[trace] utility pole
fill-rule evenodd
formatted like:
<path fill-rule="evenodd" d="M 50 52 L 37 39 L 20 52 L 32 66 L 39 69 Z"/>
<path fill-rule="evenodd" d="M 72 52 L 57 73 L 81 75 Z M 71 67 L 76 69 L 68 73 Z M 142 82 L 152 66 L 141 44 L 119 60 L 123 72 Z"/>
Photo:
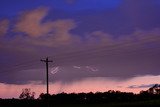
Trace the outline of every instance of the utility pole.
<path fill-rule="evenodd" d="M 48 96 L 49 94 L 49 77 L 48 74 L 49 76 L 48 71 L 48 64 L 49 62 L 53 62 L 53 61 L 48 59 L 48 57 L 44 60 L 43 58 L 41 61 L 46 63 L 46 87 L 47 85 L 46 90 Z"/>

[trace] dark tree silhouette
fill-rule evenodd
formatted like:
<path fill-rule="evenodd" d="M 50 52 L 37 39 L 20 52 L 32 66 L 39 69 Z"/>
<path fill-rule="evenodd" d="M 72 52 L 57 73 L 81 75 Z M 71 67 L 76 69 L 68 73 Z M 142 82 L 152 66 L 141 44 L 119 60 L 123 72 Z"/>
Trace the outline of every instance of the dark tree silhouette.
<path fill-rule="evenodd" d="M 21 99 L 34 99 L 35 97 L 35 92 L 31 92 L 31 89 L 30 88 L 26 88 L 21 90 L 23 91 L 22 92 L 19 97 Z"/>

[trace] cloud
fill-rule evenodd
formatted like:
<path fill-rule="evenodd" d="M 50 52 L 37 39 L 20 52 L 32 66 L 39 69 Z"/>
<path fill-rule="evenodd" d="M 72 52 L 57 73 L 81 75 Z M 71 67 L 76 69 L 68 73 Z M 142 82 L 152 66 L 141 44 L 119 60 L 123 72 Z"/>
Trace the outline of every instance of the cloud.
<path fill-rule="evenodd" d="M 76 27 L 76 25 L 74 21 L 70 19 L 59 19 L 52 21 L 43 20 L 45 19 L 45 18 L 48 14 L 48 9 L 43 7 L 44 8 L 38 8 L 30 11 L 24 12 L 21 14 L 20 18 L 17 22 L 15 26 L 15 27 L 14 31 L 17 32 L 21 33 L 21 32 L 28 36 L 29 37 L 24 38 L 27 39 L 25 40 L 26 42 L 31 43 L 37 45 L 43 46 L 56 47 L 60 45 L 67 45 L 71 43 L 78 38 L 74 37 L 76 36 L 70 33 L 70 31 Z M 21 37 L 22 40 L 24 37 Z"/>
<path fill-rule="evenodd" d="M 159 48 L 160 44 L 159 39 L 159 34 L 160 34 L 158 29 L 147 31 L 136 31 L 132 34 L 129 35 L 125 35 L 120 38 L 112 39 L 114 38 L 108 40 L 112 42 L 101 42 L 94 44 L 88 41 L 89 43 L 81 41 L 81 44 L 74 46 L 77 44 L 65 46 L 63 45 L 58 45 L 57 44 L 58 48 L 52 47 L 48 47 L 42 44 L 40 46 L 36 46 L 32 44 L 28 45 L 23 49 L 25 50 L 31 47 L 34 47 L 34 52 L 30 51 L 24 51 L 15 49 L 24 45 L 23 42 L 24 39 L 22 39 L 15 44 L 11 44 L 7 42 L 10 48 L 5 48 L 6 45 L 3 45 L 4 50 L 2 51 L 5 57 L 1 58 L 2 59 L 8 59 L 12 58 L 9 63 L 13 63 L 5 66 L 1 65 L 1 68 L 5 69 L 6 66 L 10 66 L 14 64 L 14 62 L 18 62 L 25 57 L 27 61 L 28 60 L 34 58 L 36 59 L 37 64 L 33 64 L 27 67 L 19 67 L 19 69 L 13 70 L 9 67 L 11 71 L 6 78 L 4 73 L 0 81 L 10 83 L 22 84 L 29 82 L 27 81 L 40 80 L 43 78 L 43 69 L 38 69 L 44 67 L 38 63 L 40 58 L 48 55 L 51 56 L 50 59 L 53 59 L 55 63 L 54 66 L 61 66 L 61 72 L 57 73 L 54 78 L 50 78 L 50 81 L 56 81 L 69 82 L 73 81 L 80 80 L 87 77 L 114 77 L 123 80 L 134 77 L 138 75 L 145 75 L 150 74 L 155 75 L 159 75 L 159 62 L 160 64 L 159 55 L 160 51 Z M 90 71 L 97 70 L 99 71 L 93 73 L 87 72 L 85 66 L 87 65 L 91 66 Z M 104 34 L 106 35 L 107 33 L 101 31 L 101 33 L 96 33 L 96 36 L 101 38 L 101 35 Z M 82 69 L 76 69 L 72 66 L 77 65 Z M 19 45 L 21 41 L 23 45 Z M 70 29 L 65 27 L 64 27 L 64 29 Z M 106 38 L 103 35 L 102 38 Z M 96 69 L 92 69 L 93 66 Z M 35 78 L 34 75 L 38 75 Z M 56 28 L 58 26 L 55 24 Z M 92 32 L 88 34 L 93 34 Z M 93 42 L 97 40 L 96 38 Z M 6 54 L 8 57 L 6 58 Z M 24 61 L 26 60 L 22 60 L 22 62 Z M 4 61 L 2 60 L 4 64 Z M 99 39 L 102 40 L 104 39 Z M 23 76 L 20 75 L 25 75 Z"/>
<path fill-rule="evenodd" d="M 156 84 L 143 84 L 141 85 L 134 85 L 127 87 L 130 88 L 149 88 L 155 85 Z"/>
<path fill-rule="evenodd" d="M 81 44 L 76 46 L 71 44 L 67 46 L 60 44 L 56 44 L 58 48 L 53 47 L 49 47 L 43 44 L 43 41 L 45 41 L 45 38 L 41 40 L 42 44 L 40 45 L 31 44 L 29 45 L 24 42 L 24 38 L 21 39 L 12 44 L 7 42 L 3 46 L 4 50 L 1 52 L 6 56 L 0 59 L 8 59 L 13 58 L 7 63 L 12 63 L 5 66 L 1 65 L 1 68 L 5 69 L 6 66 L 11 66 L 16 62 L 18 63 L 21 59 L 22 63 L 25 55 L 26 61 L 35 57 L 37 64 L 32 64 L 32 66 L 28 66 L 28 68 L 24 67 L 20 67 L 15 70 L 9 67 L 12 72 L 8 73 L 8 77 L 5 77 L 5 74 L 2 74 L 2 77 L 0 81 L 10 83 L 22 84 L 32 80 L 40 80 L 43 78 L 43 74 L 42 74 L 44 70 L 38 68 L 43 68 L 43 66 L 38 63 L 40 58 L 48 55 L 51 56 L 50 58 L 54 60 L 55 64 L 54 66 L 61 66 L 62 72 L 57 73 L 55 77 L 50 79 L 52 81 L 58 81 L 60 80 L 64 82 L 69 82 L 82 79 L 88 77 L 115 77 L 122 80 L 135 77 L 135 76 L 140 75 L 152 74 L 153 75 L 159 75 L 159 55 L 160 51 L 159 48 L 160 44 L 159 39 L 159 35 L 160 33 L 158 29 L 147 31 L 136 31 L 132 34 L 128 35 L 125 35 L 120 38 L 113 39 L 113 38 L 109 39 L 109 42 L 103 41 L 103 38 L 108 37 L 107 32 L 97 31 L 88 34 L 96 34 L 96 37 L 100 38 L 100 43 L 93 44 L 98 39 L 92 39 L 93 43 L 91 44 L 89 37 L 88 42 L 81 41 Z M 93 73 L 87 72 L 85 66 L 88 65 L 91 67 L 95 67 L 98 71 Z M 70 20 L 69 23 L 70 27 L 62 26 L 65 33 L 65 30 L 73 28 L 72 23 L 70 26 Z M 72 67 L 75 65 L 82 66 L 82 69 L 76 69 Z M 61 29 L 61 23 L 60 27 L 54 23 L 56 29 Z M 26 45 L 25 48 L 20 48 L 24 50 L 16 50 L 24 45 Z M 30 51 L 25 51 L 33 47 L 34 52 Z M 38 40 L 40 44 L 41 43 L 38 36 Z M 26 73 L 24 77 L 20 76 Z M 31 38 L 27 40 L 35 40 Z M 35 78 L 34 75 L 38 75 Z M 59 23 L 63 21 L 57 22 Z M 3 61 L 4 64 L 4 60 L 0 60 Z M 105 34 L 102 36 L 100 35 Z M 92 70 L 94 69 L 89 68 Z M 16 71 L 21 71 L 19 72 Z M 7 58 L 6 57 L 7 54 Z"/>
<path fill-rule="evenodd" d="M 74 22 L 75 21 L 69 20 L 58 20 L 54 22 L 53 23 L 53 27 L 55 30 L 55 37 L 57 42 L 65 42 L 71 40 L 73 37 L 72 38 L 70 33 L 68 32 L 76 27 L 76 26 Z"/>
<path fill-rule="evenodd" d="M 35 38 L 29 38 L 27 42 L 31 43 L 38 46 L 56 47 L 67 45 L 69 45 L 74 43 L 79 40 L 78 39 L 75 35 L 70 33 L 70 30 L 74 29 L 75 25 L 74 21 L 72 20 L 66 19 L 64 20 L 58 20 L 51 22 L 53 23 L 49 22 L 52 24 L 52 32 L 51 32 L 47 34 L 43 37 Z"/>
<path fill-rule="evenodd" d="M 110 45 L 114 42 L 112 36 L 113 35 L 108 34 L 105 32 L 98 30 L 100 31 L 94 31 L 90 33 L 86 34 L 86 37 L 87 43 L 94 44 L 101 44 Z"/>
<path fill-rule="evenodd" d="M 6 34 L 9 27 L 9 20 L 5 19 L 1 20 L 0 21 L 0 36 L 4 36 Z"/>
<path fill-rule="evenodd" d="M 28 35 L 28 36 L 35 37 L 44 36 L 49 33 L 52 29 L 52 27 L 50 23 L 48 22 L 42 23 L 44 22 L 42 22 L 45 17 L 46 17 L 48 10 L 47 8 L 39 8 L 34 10 L 23 12 L 15 27 L 15 31 L 20 32 L 22 32 Z"/>
<path fill-rule="evenodd" d="M 55 78 L 50 81 L 58 81 L 58 80 L 70 82 L 74 80 L 78 80 L 87 77 L 96 77 L 94 76 L 103 77 L 115 77 L 123 79 L 126 79 L 134 77 L 138 75 L 147 75 L 145 74 L 159 75 L 159 62 L 160 64 L 159 55 L 160 51 L 159 48 L 160 44 L 159 40 L 159 36 L 160 32 L 159 28 L 155 29 L 145 30 L 138 29 L 138 30 L 129 34 L 122 35 L 118 36 L 112 35 L 106 31 L 102 29 L 97 29 L 93 31 L 85 31 L 85 33 L 75 32 L 79 26 L 84 31 L 90 29 L 78 25 L 77 20 L 62 18 L 64 19 L 48 19 L 49 12 L 47 8 L 40 8 L 22 13 L 19 20 L 17 22 L 14 30 L 17 32 L 7 32 L 14 35 L 9 39 L 1 39 L 0 45 L 2 51 L 1 55 L 1 59 L 2 65 L 0 65 L 2 69 L 8 68 L 16 62 L 22 62 L 29 59 L 36 58 L 38 62 L 40 58 L 46 56 L 53 56 L 51 57 L 55 62 L 55 66 L 62 66 L 63 72 L 57 73 Z M 9 69 L 11 73 L 7 73 L 9 77 L 2 77 L 6 75 L 2 74 L 1 81 L 5 81 L 9 83 L 15 83 L 20 84 L 18 81 L 25 83 L 31 80 L 40 80 L 44 76 L 41 74 L 39 74 L 39 71 L 44 71 L 38 69 L 44 67 L 38 63 L 28 67 L 29 68 L 21 67 L 15 70 Z M 92 73 L 86 72 L 85 66 L 87 65 L 97 68 L 99 72 Z M 72 65 L 78 65 L 83 67 L 84 69 L 74 69 Z M 24 70 L 28 70 L 28 74 L 25 75 L 25 77 L 21 78 Z M 7 63 L 11 63 L 5 65 L 5 60 L 11 60 Z M 22 73 L 17 73 L 17 71 L 22 71 Z M 38 72 L 38 75 L 35 79 L 34 75 L 37 75 Z M 13 78 L 12 82 L 9 78 Z M 97 25 L 95 21 L 94 25 Z M 34 70 L 32 70 L 34 65 Z M 15 79 L 13 75 L 15 75 Z M 92 28 L 92 26 L 89 27 Z"/>

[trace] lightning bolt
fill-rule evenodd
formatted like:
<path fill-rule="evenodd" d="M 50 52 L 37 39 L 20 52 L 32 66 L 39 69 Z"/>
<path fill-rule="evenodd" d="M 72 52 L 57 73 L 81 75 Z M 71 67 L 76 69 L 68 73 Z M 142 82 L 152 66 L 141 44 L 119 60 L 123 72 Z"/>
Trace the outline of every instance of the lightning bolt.
<path fill-rule="evenodd" d="M 58 67 L 53 67 L 51 70 L 51 72 L 53 75 L 60 71 L 59 69 L 59 65 Z"/>

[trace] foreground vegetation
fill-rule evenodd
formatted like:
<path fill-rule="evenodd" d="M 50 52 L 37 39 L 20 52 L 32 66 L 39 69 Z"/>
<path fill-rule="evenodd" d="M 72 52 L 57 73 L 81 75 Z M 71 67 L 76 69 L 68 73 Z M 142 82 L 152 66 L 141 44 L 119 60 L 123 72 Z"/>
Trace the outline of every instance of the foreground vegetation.
<path fill-rule="evenodd" d="M 31 93 L 30 90 L 27 89 L 23 90 L 22 94 L 20 95 L 20 99 L 1 99 L 0 102 L 0 107 L 48 107 L 46 106 L 51 107 L 160 107 L 160 85 L 157 85 L 156 83 L 156 85 L 150 88 L 146 91 L 141 91 L 140 94 L 129 93 L 111 90 L 101 93 L 103 92 L 91 93 L 93 92 L 87 93 L 77 93 L 79 94 L 73 93 L 70 94 L 62 93 L 54 95 L 41 94 L 38 99 L 34 99 L 34 93 Z"/>
<path fill-rule="evenodd" d="M 80 103 L 60 103 L 58 104 L 54 102 L 50 103 L 52 102 L 49 103 L 49 107 L 160 107 L 160 99 L 156 99 L 154 100 L 137 101 L 130 101 L 116 102 L 100 103 L 82 103 L 84 104 Z M 0 107 L 47 107 L 48 104 L 46 102 L 48 101 L 36 100 L 19 100 L 13 99 L 15 100 L 11 99 L 13 100 L 1 100 L 0 103 Z"/>

